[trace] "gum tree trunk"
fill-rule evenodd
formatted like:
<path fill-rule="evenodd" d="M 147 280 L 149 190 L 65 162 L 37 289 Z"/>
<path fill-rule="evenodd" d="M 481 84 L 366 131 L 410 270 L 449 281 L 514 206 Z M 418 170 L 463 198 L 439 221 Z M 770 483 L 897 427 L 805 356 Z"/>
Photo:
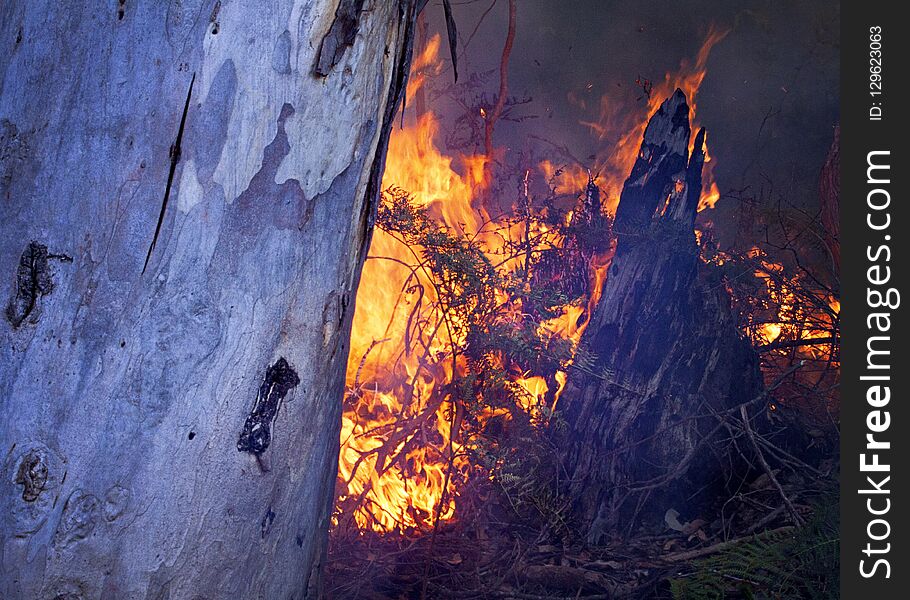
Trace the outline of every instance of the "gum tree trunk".
<path fill-rule="evenodd" d="M 363 0 L 221 0 L 66 2 L 10 0 L 0 7 L 0 296 L 5 304 L 0 331 L 0 440 L 4 473 L 0 504 L 0 598 L 300 598 L 315 593 L 333 498 L 343 380 L 355 291 L 368 243 L 389 128 L 407 76 L 415 8 L 411 0 L 376 2 L 365 9 Z"/>
<path fill-rule="evenodd" d="M 698 516 L 699 507 L 712 498 L 723 473 L 724 450 L 713 414 L 757 397 L 762 385 L 756 356 L 731 317 L 727 293 L 721 284 L 706 285 L 699 276 L 701 263 L 693 229 L 702 185 L 705 132 L 697 132 L 691 157 L 689 111 L 684 94 L 678 89 L 653 116 L 646 130 L 638 158 L 623 188 L 613 228 L 619 241 L 599 303 L 581 341 L 594 358 L 587 374 L 571 380 L 564 394 L 568 426 L 566 461 L 579 520 L 590 526 L 589 543 L 600 543 L 607 532 L 626 533 L 642 525 L 661 528 L 666 511 L 673 508 L 687 518 Z"/>

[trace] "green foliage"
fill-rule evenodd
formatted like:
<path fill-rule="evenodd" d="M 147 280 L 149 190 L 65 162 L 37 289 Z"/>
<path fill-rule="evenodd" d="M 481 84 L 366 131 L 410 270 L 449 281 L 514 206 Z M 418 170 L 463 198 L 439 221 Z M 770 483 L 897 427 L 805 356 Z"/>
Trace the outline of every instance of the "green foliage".
<path fill-rule="evenodd" d="M 413 316 L 415 342 L 429 348 L 431 335 L 449 342 L 448 352 L 431 354 L 430 361 L 459 363 L 452 382 L 442 390 L 449 403 L 448 417 L 470 456 L 470 464 L 509 506 L 514 517 L 545 526 L 553 532 L 565 532 L 568 501 L 559 494 L 559 464 L 546 432 L 561 428 L 561 421 L 553 412 L 557 372 L 566 370 L 574 354 L 573 342 L 547 331 L 542 323 L 561 314 L 566 304 L 585 302 L 582 285 L 569 292 L 558 269 L 574 268 L 574 276 L 587 284 L 589 255 L 583 255 L 574 241 L 578 264 L 566 263 L 564 242 L 576 239 L 568 225 L 561 229 L 551 221 L 564 222 L 563 216 L 535 212 L 528 203 L 522 216 L 485 224 L 483 235 L 470 236 L 435 219 L 404 190 L 391 188 L 385 192 L 378 213 L 377 226 L 406 246 L 414 259 L 407 265 L 412 271 L 412 281 L 405 287 L 421 289 L 418 313 Z M 547 397 L 532 398 L 518 380 L 531 374 L 545 378 L 548 388 Z M 496 243 L 497 248 L 489 248 L 484 241 Z"/>
<path fill-rule="evenodd" d="M 425 209 L 416 206 L 409 194 L 399 188 L 390 188 L 384 195 L 384 201 L 379 208 L 377 225 L 409 248 L 417 261 L 411 268 L 424 274 L 423 281 L 432 286 L 437 300 L 431 311 L 442 322 L 448 336 L 462 342 L 451 348 L 452 354 L 464 356 L 469 372 L 456 379 L 453 388 L 457 401 L 468 409 L 468 416 L 485 408 L 514 408 L 528 404 L 526 391 L 513 381 L 526 372 L 553 374 L 572 359 L 572 343 L 541 331 L 540 322 L 558 315 L 561 307 L 570 301 L 556 289 L 543 285 L 530 286 L 527 281 L 534 256 L 527 245 L 537 242 L 531 239 L 506 247 L 510 255 L 502 259 L 532 257 L 512 272 L 493 264 L 488 256 L 492 253 L 476 238 L 464 235 L 432 218 Z M 533 311 L 517 311 L 515 307 L 533 307 Z"/>
<path fill-rule="evenodd" d="M 571 537 L 570 509 L 571 499 L 564 495 L 560 484 L 562 467 L 558 460 L 559 452 L 548 438 L 540 435 L 536 428 L 523 428 L 511 438 L 519 450 L 506 446 L 486 443 L 478 444 L 472 452 L 472 461 L 487 472 L 497 492 L 510 512 L 508 517 L 511 522 L 521 524 L 536 532 L 545 531 L 556 539 L 563 539 Z M 566 426 L 558 413 L 552 413 L 548 407 L 542 407 L 541 411 L 550 431 L 558 431 Z"/>
<path fill-rule="evenodd" d="M 802 528 L 794 532 L 774 535 L 756 535 L 752 541 L 742 542 L 712 556 L 695 562 L 692 574 L 671 579 L 671 592 L 675 600 L 709 600 L 733 598 L 764 599 L 798 599 L 827 600 L 838 597 L 839 534 L 836 504 L 819 506 L 812 520 Z"/>
<path fill-rule="evenodd" d="M 377 225 L 388 233 L 396 236 L 412 250 L 419 249 L 422 261 L 418 266 L 428 270 L 438 295 L 442 310 L 446 312 L 450 325 L 456 328 L 469 327 L 488 318 L 496 307 L 495 290 L 505 286 L 506 282 L 493 266 L 479 245 L 453 231 L 448 227 L 431 219 L 425 210 L 415 205 L 407 193 L 397 188 L 391 188 L 384 196 L 385 201 L 379 207 Z"/>

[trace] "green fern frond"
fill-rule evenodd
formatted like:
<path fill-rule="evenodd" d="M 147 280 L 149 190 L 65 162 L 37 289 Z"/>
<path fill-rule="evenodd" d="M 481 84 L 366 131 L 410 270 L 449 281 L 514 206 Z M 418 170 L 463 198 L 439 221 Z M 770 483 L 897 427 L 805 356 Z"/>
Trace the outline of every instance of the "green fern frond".
<path fill-rule="evenodd" d="M 695 563 L 693 572 L 670 580 L 671 592 L 674 600 L 717 600 L 729 598 L 782 599 L 830 599 L 838 597 L 839 536 L 836 507 L 821 506 L 815 512 L 813 519 L 803 529 L 781 535 L 756 535 L 753 540 L 741 543 Z"/>

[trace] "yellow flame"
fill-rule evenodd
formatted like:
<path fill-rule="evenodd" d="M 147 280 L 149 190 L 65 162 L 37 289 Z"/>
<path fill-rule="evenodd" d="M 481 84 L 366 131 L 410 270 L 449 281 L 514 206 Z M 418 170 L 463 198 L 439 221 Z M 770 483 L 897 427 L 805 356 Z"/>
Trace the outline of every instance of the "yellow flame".
<path fill-rule="evenodd" d="M 463 360 L 452 358 L 460 344 L 457 323 L 451 323 L 430 308 L 438 300 L 430 275 L 420 267 L 419 249 L 411 248 L 387 232 L 377 229 L 364 267 L 354 317 L 339 460 L 339 511 L 335 517 L 336 526 L 347 513 L 361 530 L 389 531 L 433 528 L 436 519 L 452 519 L 456 512 L 458 483 L 470 474 L 458 432 L 459 408 L 450 401 L 446 386 L 466 368 Z M 486 215 L 472 204 L 488 187 L 487 156 L 447 155 L 436 144 L 440 124 L 432 112 L 427 112 L 391 134 L 382 188 L 401 187 L 432 217 L 456 231 L 480 240 L 497 264 L 506 239 L 521 239 L 526 224 L 520 221 L 495 223 L 501 235 L 492 235 L 484 226 Z M 666 96 L 678 86 L 686 92 L 693 110 L 710 48 L 726 34 L 712 30 L 692 66 L 685 64 L 656 87 L 646 110 L 632 113 L 632 120 L 619 118 L 627 109 L 602 98 L 602 120 L 588 124 L 602 140 L 623 128 L 617 147 L 596 161 L 594 171 L 603 193 L 605 211 L 614 212 L 624 178 L 633 164 L 647 120 Z M 541 324 L 539 333 L 560 337 L 577 345 L 598 300 L 611 258 L 611 253 L 594 257 L 590 267 L 593 292 L 584 306 L 565 305 L 558 316 Z M 526 393 L 522 408 L 533 413 L 547 397 L 559 398 L 568 378 L 562 370 L 554 375 L 557 388 L 551 395 L 547 379 L 530 371 L 512 379 Z M 545 160 L 539 167 L 545 179 L 555 185 L 557 193 L 576 194 L 587 186 L 590 173 L 579 165 L 560 168 Z M 439 36 L 434 36 L 414 62 L 407 95 L 411 96 L 425 85 L 428 77 L 439 72 Z M 511 318 L 522 319 L 520 303 L 497 291 L 497 298 Z M 719 195 L 707 167 L 703 205 L 711 208 Z M 536 223 L 534 234 L 557 244 L 559 236 Z M 498 265 L 506 273 L 519 264 L 515 259 Z M 502 413 L 490 410 L 481 419 Z"/>
<path fill-rule="evenodd" d="M 600 116 L 594 120 L 582 120 L 582 124 L 588 127 L 597 139 L 602 141 L 617 140 L 596 156 L 592 170 L 603 193 L 603 207 L 610 215 L 615 213 L 624 181 L 636 160 L 642 137 L 647 124 L 662 102 L 678 88 L 686 94 L 692 117 L 693 132 L 700 128 L 697 116 L 697 98 L 700 87 L 707 73 L 707 61 L 714 46 L 724 39 L 730 30 L 717 28 L 712 24 L 694 62 L 682 61 L 678 72 L 666 74 L 662 82 L 654 82 L 646 107 L 627 106 L 606 95 L 600 99 Z M 579 165 L 565 165 L 556 173 L 557 169 L 550 161 L 544 161 L 538 166 L 547 181 L 555 178 L 557 193 L 569 193 L 584 189 L 588 179 L 588 171 Z M 713 208 L 721 196 L 714 176 L 715 163 L 711 158 L 706 142 L 706 156 L 703 174 L 703 188 L 698 211 Z M 694 147 L 694 134 L 690 142 L 690 155 Z"/>

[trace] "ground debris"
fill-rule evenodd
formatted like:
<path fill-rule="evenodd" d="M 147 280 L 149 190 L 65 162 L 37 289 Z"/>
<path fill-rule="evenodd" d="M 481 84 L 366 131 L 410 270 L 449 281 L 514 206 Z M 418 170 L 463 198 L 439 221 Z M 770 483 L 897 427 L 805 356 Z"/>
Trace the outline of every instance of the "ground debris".
<path fill-rule="evenodd" d="M 400 598 L 512 598 L 525 599 L 548 598 L 570 598 L 584 600 L 620 597 L 653 597 L 667 576 L 679 571 L 681 564 L 672 564 L 663 557 L 663 538 L 645 538 L 620 542 L 598 548 L 564 547 L 537 544 L 530 540 L 517 539 L 506 530 L 482 540 L 458 524 L 441 525 L 432 545 L 429 535 L 411 537 L 406 534 L 381 534 L 364 531 L 354 539 L 341 540 L 334 536 L 326 576 L 328 597 L 335 599 L 367 598 L 374 600 L 396 600 Z M 702 546 L 699 540 L 693 547 Z"/>
<path fill-rule="evenodd" d="M 523 600 L 545 599 L 672 598 L 671 582 L 700 577 L 704 562 L 739 552 L 747 553 L 804 535 L 812 535 L 812 526 L 794 527 L 786 510 L 775 506 L 776 490 L 770 489 L 732 497 L 720 512 L 690 519 L 681 532 L 658 524 L 649 529 L 642 527 L 624 537 L 609 537 L 602 546 L 585 545 L 583 532 L 576 531 L 568 537 L 553 535 L 554 531 L 509 521 L 492 502 L 483 504 L 488 512 L 458 521 L 441 522 L 435 530 L 380 533 L 336 526 L 332 533 L 326 575 L 327 598 L 336 599 L 398 600 L 404 598 L 513 598 Z M 818 505 L 811 509 L 807 496 L 820 497 L 821 489 L 811 490 L 790 477 L 783 484 L 806 512 L 806 521 L 825 522 L 830 519 Z"/>

